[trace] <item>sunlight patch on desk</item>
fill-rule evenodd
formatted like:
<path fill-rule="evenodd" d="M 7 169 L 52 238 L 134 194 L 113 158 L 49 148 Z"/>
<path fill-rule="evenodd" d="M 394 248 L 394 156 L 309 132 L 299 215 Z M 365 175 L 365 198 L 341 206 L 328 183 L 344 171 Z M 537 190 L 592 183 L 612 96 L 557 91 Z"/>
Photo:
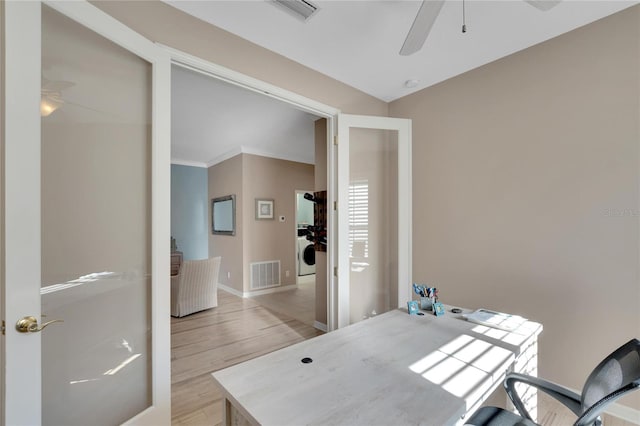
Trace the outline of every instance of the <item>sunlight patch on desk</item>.
<path fill-rule="evenodd" d="M 505 349 L 467 335 L 461 335 L 409 366 L 410 370 L 434 384 L 438 385 L 454 396 L 467 400 L 484 399 L 491 391 L 489 383 L 497 381 L 486 381 L 487 377 L 503 377 L 507 368 L 513 359 L 513 353 Z"/>
<path fill-rule="evenodd" d="M 470 331 L 509 344 L 523 348 L 517 359 L 514 370 L 520 373 L 536 377 L 538 373 L 538 349 L 537 340 L 533 339 L 527 342 L 530 337 L 536 333 L 536 328 L 540 328 L 538 324 L 527 321 L 511 332 L 481 325 L 476 326 Z M 531 415 L 533 419 L 537 419 L 538 402 L 537 399 L 537 391 L 533 388 L 522 383 L 516 383 L 516 390 L 521 397 L 526 408 Z"/>
<path fill-rule="evenodd" d="M 530 334 L 529 330 L 526 330 L 526 333 L 520 334 L 518 328 L 512 332 L 486 326 L 478 325 L 472 329 L 473 332 L 481 334 L 509 344 L 516 345 L 521 345 L 526 339 Z"/>

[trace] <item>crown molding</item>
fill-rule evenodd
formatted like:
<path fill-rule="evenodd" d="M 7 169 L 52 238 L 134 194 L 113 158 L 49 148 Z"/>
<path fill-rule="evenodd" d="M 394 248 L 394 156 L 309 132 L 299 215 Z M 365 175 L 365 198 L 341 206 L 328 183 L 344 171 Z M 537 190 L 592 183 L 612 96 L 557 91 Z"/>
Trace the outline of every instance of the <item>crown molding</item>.
<path fill-rule="evenodd" d="M 306 164 L 314 165 L 315 163 L 298 158 L 292 155 L 281 155 L 265 150 L 261 150 L 249 147 L 241 146 L 229 151 L 207 162 L 204 167 L 211 167 L 222 162 L 241 154 L 249 154 L 264 157 Z"/>
<path fill-rule="evenodd" d="M 208 167 L 207 163 L 201 162 L 197 162 L 172 158 L 171 160 L 171 164 L 174 165 L 178 165 L 195 167 L 206 168 Z"/>
<path fill-rule="evenodd" d="M 242 153 L 242 147 L 236 147 L 231 150 L 216 157 L 215 157 L 206 163 L 206 167 L 211 167 L 222 162 L 234 157 Z"/>
<path fill-rule="evenodd" d="M 245 147 L 241 147 L 242 153 L 277 159 L 294 162 L 314 165 L 316 163 L 312 161 L 307 161 L 293 155 L 286 155 L 288 154 L 283 155 L 275 154 L 268 151 Z"/>

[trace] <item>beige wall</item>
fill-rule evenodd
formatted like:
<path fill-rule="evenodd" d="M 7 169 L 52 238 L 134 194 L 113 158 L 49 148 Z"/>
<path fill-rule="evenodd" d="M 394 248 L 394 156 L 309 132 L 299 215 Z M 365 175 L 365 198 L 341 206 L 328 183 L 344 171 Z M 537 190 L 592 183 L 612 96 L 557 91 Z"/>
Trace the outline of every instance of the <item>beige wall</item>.
<path fill-rule="evenodd" d="M 242 217 L 244 232 L 244 292 L 250 291 L 250 264 L 256 262 L 281 260 L 281 285 L 296 285 L 297 233 L 295 228 L 296 206 L 295 191 L 312 188 L 314 184 L 314 165 L 307 164 L 247 154 L 243 154 L 243 204 Z M 255 220 L 255 202 L 255 198 L 274 199 L 274 220 Z M 279 222 L 279 216 L 285 216 L 285 222 Z M 289 270 L 289 277 L 285 276 Z"/>
<path fill-rule="evenodd" d="M 246 154 L 241 154 L 209 168 L 209 198 L 236 194 L 236 236 L 210 234 L 209 239 L 209 250 L 212 256 L 223 256 L 219 282 L 241 292 L 250 292 L 250 263 L 274 260 L 281 260 L 281 285 L 296 285 L 297 234 L 295 228 L 295 190 L 314 187 L 314 169 L 313 165 Z M 274 199 L 274 220 L 255 220 L 255 202 L 255 198 Z M 279 216 L 285 216 L 285 222 L 279 222 Z M 227 272 L 232 273 L 229 279 Z M 289 271 L 288 278 L 285 271 Z"/>
<path fill-rule="evenodd" d="M 243 242 L 244 230 L 242 218 L 242 213 L 244 206 L 242 173 L 243 159 L 240 154 L 230 159 L 208 168 L 209 220 L 209 229 L 211 225 L 211 199 L 229 195 L 236 195 L 236 232 L 234 236 L 213 234 L 209 231 L 209 257 L 222 256 L 218 282 L 241 292 L 243 291 L 244 270 L 243 265 Z"/>
<path fill-rule="evenodd" d="M 92 1 L 92 3 L 149 39 L 180 50 L 280 87 L 342 110 L 343 112 L 386 116 L 389 108 L 386 103 L 349 86 L 223 30 L 195 18 L 159 1 Z"/>
<path fill-rule="evenodd" d="M 633 8 L 389 104 L 392 116 L 413 118 L 413 279 L 436 284 L 445 303 L 471 307 L 485 307 L 521 314 L 545 324 L 540 343 L 540 374 L 578 390 L 596 363 L 624 341 L 640 335 L 639 225 L 640 7 Z M 638 397 L 632 404 L 640 408 Z"/>

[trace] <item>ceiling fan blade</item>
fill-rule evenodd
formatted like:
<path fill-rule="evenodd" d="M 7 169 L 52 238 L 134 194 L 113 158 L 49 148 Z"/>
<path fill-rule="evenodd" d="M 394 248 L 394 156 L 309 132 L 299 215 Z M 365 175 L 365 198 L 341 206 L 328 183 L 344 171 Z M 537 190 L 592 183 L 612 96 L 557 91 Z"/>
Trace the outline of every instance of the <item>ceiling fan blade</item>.
<path fill-rule="evenodd" d="M 546 11 L 549 10 L 557 5 L 562 0 L 524 0 L 525 2 L 538 9 L 542 11 Z"/>
<path fill-rule="evenodd" d="M 50 93 L 45 93 L 41 94 L 41 97 L 56 103 L 63 104 L 64 104 L 64 100 L 59 93 L 55 92 L 48 92 Z"/>
<path fill-rule="evenodd" d="M 75 86 L 75 83 L 67 81 L 57 80 L 50 80 L 44 77 L 41 78 L 42 82 L 41 85 L 42 89 L 54 92 L 58 92 L 69 88 Z"/>
<path fill-rule="evenodd" d="M 400 51 L 400 55 L 407 56 L 417 52 L 421 49 L 427 38 L 435 21 L 441 10 L 445 0 L 423 0 L 419 10 Z"/>

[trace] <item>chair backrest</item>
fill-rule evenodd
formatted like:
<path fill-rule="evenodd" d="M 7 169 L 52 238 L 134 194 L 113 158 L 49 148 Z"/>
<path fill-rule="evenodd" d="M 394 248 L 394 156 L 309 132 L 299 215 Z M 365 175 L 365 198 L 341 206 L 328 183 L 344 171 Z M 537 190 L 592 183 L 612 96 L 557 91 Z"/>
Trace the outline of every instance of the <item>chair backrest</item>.
<path fill-rule="evenodd" d="M 582 391 L 581 400 L 583 414 L 575 424 L 580 426 L 592 424 L 599 414 L 603 412 L 605 407 L 623 395 L 640 387 L 640 340 L 634 338 L 617 349 L 603 360 L 592 372 L 587 379 Z"/>
<path fill-rule="evenodd" d="M 181 264 L 179 273 L 181 282 L 190 283 L 210 283 L 215 286 L 216 285 L 221 261 L 221 257 L 216 257 L 212 258 L 199 260 L 186 260 Z"/>

